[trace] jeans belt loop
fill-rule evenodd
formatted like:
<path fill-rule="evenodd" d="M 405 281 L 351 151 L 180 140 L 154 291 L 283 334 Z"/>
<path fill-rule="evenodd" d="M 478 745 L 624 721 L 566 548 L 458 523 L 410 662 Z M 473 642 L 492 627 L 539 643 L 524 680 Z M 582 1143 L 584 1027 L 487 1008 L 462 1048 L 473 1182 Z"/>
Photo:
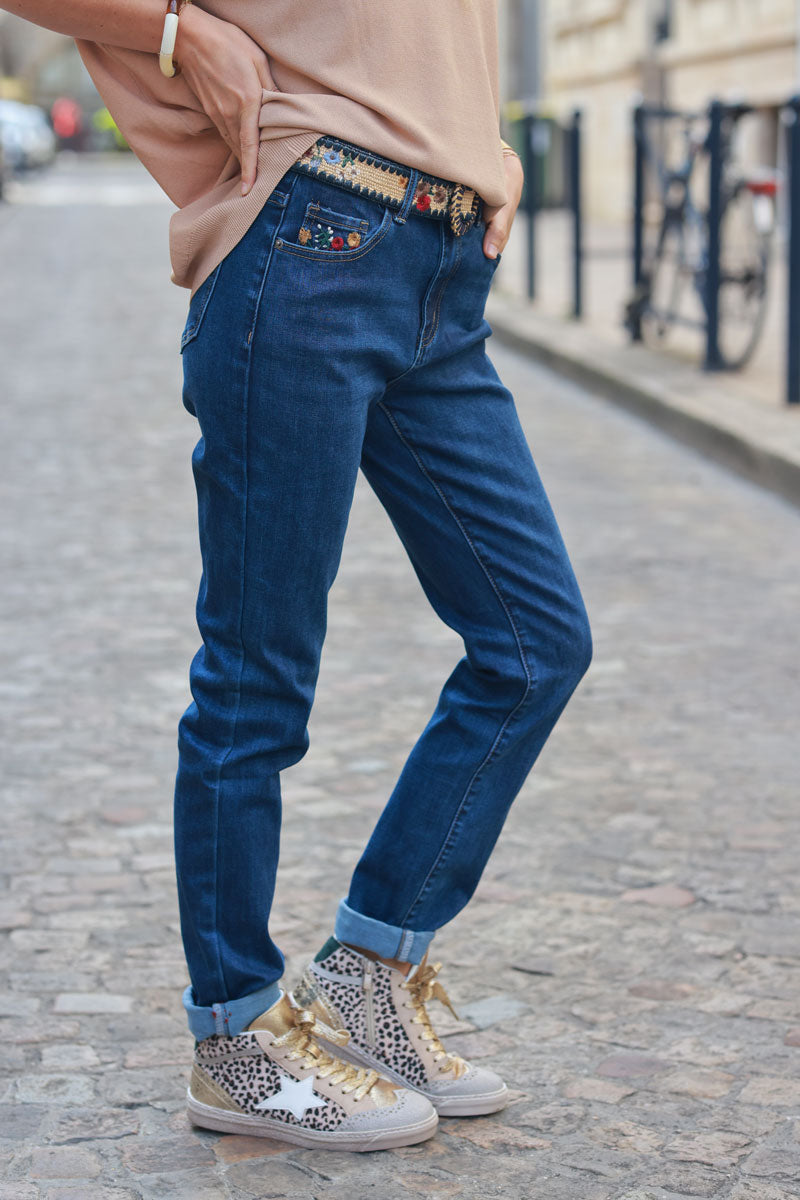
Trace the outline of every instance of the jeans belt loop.
<path fill-rule="evenodd" d="M 400 208 L 393 218 L 396 223 L 401 224 L 405 224 L 412 204 L 415 199 L 420 173 L 417 169 L 411 168 L 405 195 Z"/>

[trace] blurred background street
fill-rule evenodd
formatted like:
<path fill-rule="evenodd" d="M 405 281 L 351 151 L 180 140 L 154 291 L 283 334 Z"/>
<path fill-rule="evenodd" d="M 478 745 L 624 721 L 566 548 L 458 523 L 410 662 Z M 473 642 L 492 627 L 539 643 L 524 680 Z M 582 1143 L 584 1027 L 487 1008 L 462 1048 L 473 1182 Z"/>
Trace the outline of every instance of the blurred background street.
<path fill-rule="evenodd" d="M 610 56 L 656 7 L 633 2 L 552 4 L 538 56 L 518 33 L 537 5 L 503 5 L 504 103 L 560 95 L 547 73 L 567 45 L 586 94 L 564 92 L 560 113 L 583 105 L 587 242 L 605 251 L 588 265 L 584 318 L 570 316 L 569 212 L 537 214 L 537 298 L 527 296 L 525 212 L 520 211 L 487 311 L 495 330 L 488 352 L 510 388 L 584 590 L 595 641 L 595 660 L 518 798 L 476 898 L 434 944 L 459 1021 L 433 1006 L 448 1047 L 504 1073 L 514 1102 L 504 1113 L 476 1120 L 444 1120 L 433 1140 L 419 1147 L 364 1156 L 290 1150 L 265 1141 L 193 1131 L 183 1110 L 192 1046 L 179 993 L 185 984 L 170 838 L 177 721 L 188 700 L 188 664 L 197 644 L 193 605 L 200 571 L 190 457 L 198 429 L 181 404 L 178 350 L 189 294 L 168 282 L 167 223 L 173 208 L 130 153 L 63 144 L 49 163 L 8 168 L 0 207 L 0 693 L 4 832 L 0 891 L 0 1200 L 366 1200 L 367 1197 L 519 1197 L 521 1200 L 788 1200 L 800 1197 L 799 683 L 800 516 L 793 468 L 800 406 L 787 404 L 784 375 L 788 227 L 779 201 L 771 240 L 770 313 L 756 353 L 740 372 L 702 370 L 705 330 L 632 346 L 617 311 L 631 283 L 629 138 L 637 83 L 606 58 L 617 121 L 604 125 L 604 97 L 590 91 L 599 47 Z M 284 777 L 284 839 L 273 929 L 286 953 L 290 983 L 329 933 L 333 911 L 371 827 L 461 648 L 459 639 L 435 618 L 381 508 L 362 478 L 331 603 L 308 755 Z M 781 105 L 794 84 L 794 6 L 762 0 L 760 43 L 772 41 L 772 71 L 759 79 Z M 11 37 L 0 13 L 6 96 L 34 100 L 22 50 L 57 63 L 54 41 Z M 682 13 L 727 13 L 730 40 L 751 35 L 750 7 L 721 0 L 666 5 L 679 29 Z M 52 129 L 52 104 L 70 93 L 70 66 L 37 98 Z M 686 105 L 702 106 L 723 84 L 709 65 Z M 600 211 L 591 198 L 618 181 L 618 213 Z M 679 56 L 663 37 L 652 53 Z"/>

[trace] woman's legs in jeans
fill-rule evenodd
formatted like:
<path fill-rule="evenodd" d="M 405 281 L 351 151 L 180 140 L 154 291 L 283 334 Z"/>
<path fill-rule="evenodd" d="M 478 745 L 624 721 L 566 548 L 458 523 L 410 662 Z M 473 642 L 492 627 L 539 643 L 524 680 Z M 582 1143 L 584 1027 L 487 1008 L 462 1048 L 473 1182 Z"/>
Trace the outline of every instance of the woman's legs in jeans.
<path fill-rule="evenodd" d="M 186 404 L 198 417 L 203 435 L 194 455 L 203 568 L 197 615 L 204 643 L 192 666 L 193 702 L 181 722 L 175 829 L 182 930 L 192 983 L 185 1000 L 195 1035 L 241 1029 L 275 997 L 284 962 L 267 931 L 281 828 L 279 772 L 303 756 L 325 630 L 327 593 L 336 573 L 359 463 L 390 514 L 436 611 L 465 637 L 466 653 L 443 690 L 439 706 L 413 752 L 358 868 L 336 930 L 375 953 L 420 958 L 430 934 L 467 902 L 509 806 L 589 659 L 589 634 L 579 592 L 508 393 L 485 358 L 483 308 L 493 266 L 482 254 L 480 225 L 457 240 L 443 221 L 384 212 L 377 202 L 290 170 L 250 231 L 193 299 L 184 354 Z M 299 246 L 296 234 L 311 201 L 367 223 L 362 250 L 340 258 Z"/>
<path fill-rule="evenodd" d="M 267 932 L 279 847 L 281 812 L 280 771 L 301 759 L 308 746 L 307 726 L 325 633 L 327 593 L 336 573 L 357 473 L 367 413 L 363 397 L 324 373 L 324 347 L 315 345 L 319 321 L 310 322 L 301 293 L 277 310 L 269 287 L 276 274 L 273 241 L 289 213 L 288 203 L 268 203 L 252 228 L 221 265 L 208 302 L 192 300 L 200 330 L 184 349 L 184 403 L 197 415 L 203 434 L 193 454 L 203 571 L 196 614 L 204 642 L 190 669 L 193 702 L 181 721 L 175 801 L 175 836 L 182 932 L 193 988 L 184 997 L 195 1035 L 238 1031 L 277 998 L 284 959 Z M 292 176 L 280 197 L 307 183 L 303 177 Z"/>
<path fill-rule="evenodd" d="M 463 637 L 466 650 L 443 687 L 435 711 L 412 751 L 353 876 L 348 899 L 340 907 L 336 928 L 338 939 L 389 957 L 419 962 L 434 932 L 459 912 L 472 895 L 513 800 L 590 660 L 591 638 L 584 606 L 552 511 L 518 419 L 512 395 L 500 381 L 481 344 L 458 354 L 430 361 L 389 390 L 371 412 L 362 460 L 363 470 L 396 527 L 427 596 L 439 616 Z"/>

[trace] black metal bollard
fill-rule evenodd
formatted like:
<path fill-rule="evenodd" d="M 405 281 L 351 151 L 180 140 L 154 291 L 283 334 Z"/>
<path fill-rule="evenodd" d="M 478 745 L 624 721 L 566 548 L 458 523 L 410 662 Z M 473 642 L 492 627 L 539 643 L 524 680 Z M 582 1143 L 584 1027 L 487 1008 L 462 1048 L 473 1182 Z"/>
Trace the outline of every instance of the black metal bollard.
<path fill-rule="evenodd" d="M 583 231 L 582 208 L 581 155 L 581 110 L 574 110 L 570 132 L 570 196 L 573 230 L 573 318 L 581 319 L 583 312 Z"/>
<path fill-rule="evenodd" d="M 646 113 L 644 105 L 638 104 L 633 112 L 634 161 L 633 232 L 633 280 L 635 297 L 640 297 L 644 279 L 644 210 L 646 134 L 645 127 Z M 630 305 L 629 325 L 632 341 L 642 341 L 641 314 L 638 305 Z"/>
<path fill-rule="evenodd" d="M 709 162 L 708 247 L 705 282 L 706 340 L 705 369 L 710 371 L 723 369 L 719 349 L 719 298 L 720 276 L 720 234 L 722 195 L 722 171 L 723 165 L 722 124 L 726 107 L 718 100 L 713 100 L 709 108 L 709 129 L 708 140 Z"/>
<path fill-rule="evenodd" d="M 794 96 L 787 105 L 788 127 L 787 131 L 789 174 L 788 218 L 789 222 L 788 265 L 788 296 L 786 378 L 786 401 L 790 404 L 800 404 L 800 96 Z"/>
<path fill-rule="evenodd" d="M 535 228 L 538 190 L 537 170 L 538 166 L 534 149 L 534 130 L 536 117 L 532 114 L 528 114 L 523 118 L 524 132 L 524 164 L 525 186 L 525 203 L 527 222 L 527 295 L 530 300 L 535 299 L 536 283 Z"/>

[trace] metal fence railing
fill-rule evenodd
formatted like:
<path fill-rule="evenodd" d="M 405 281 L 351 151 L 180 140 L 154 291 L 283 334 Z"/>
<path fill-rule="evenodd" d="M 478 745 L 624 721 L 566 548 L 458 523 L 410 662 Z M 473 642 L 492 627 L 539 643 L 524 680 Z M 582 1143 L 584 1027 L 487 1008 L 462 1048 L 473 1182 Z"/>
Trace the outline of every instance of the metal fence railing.
<path fill-rule="evenodd" d="M 781 176 L 774 168 L 745 168 L 736 161 L 733 144 L 738 123 L 758 110 L 748 104 L 727 104 L 715 98 L 704 112 L 694 113 L 640 104 L 633 113 L 634 160 L 632 253 L 633 295 L 626 309 L 625 323 L 633 340 L 641 340 L 648 329 L 661 339 L 674 324 L 695 327 L 704 334 L 704 369 L 711 371 L 738 369 L 749 360 L 761 336 L 771 278 Z M 800 403 L 800 107 L 800 98 L 793 98 L 780 108 L 787 131 L 788 195 L 785 205 L 788 289 L 785 358 L 785 400 L 792 404 Z M 645 210 L 655 188 L 660 211 L 655 239 L 647 247 Z M 695 298 L 695 312 L 687 311 L 686 296 Z"/>
<path fill-rule="evenodd" d="M 528 299 L 535 299 L 537 291 L 536 225 L 539 214 L 546 210 L 565 209 L 570 212 L 571 242 L 569 261 L 572 317 L 579 319 L 583 316 L 583 270 L 584 260 L 581 174 L 582 142 L 581 111 L 575 110 L 568 122 L 562 122 L 543 110 L 528 109 L 509 122 L 508 139 L 522 158 L 525 180 L 520 208 L 525 215 L 527 238 L 526 285 Z"/>
<path fill-rule="evenodd" d="M 712 100 L 704 110 L 693 112 L 641 103 L 633 110 L 633 219 L 631 244 L 624 248 L 585 246 L 582 189 L 583 127 L 580 109 L 562 120 L 540 105 L 511 104 L 506 113 L 506 136 L 523 160 L 525 182 L 519 210 L 525 224 L 525 293 L 530 301 L 538 297 L 542 261 L 550 248 L 547 271 L 568 271 L 568 311 L 575 320 L 583 318 L 587 259 L 632 256 L 633 290 L 625 307 L 624 323 L 635 342 L 654 332 L 659 342 L 673 324 L 692 328 L 703 338 L 703 369 L 714 371 L 741 369 L 755 351 L 764 326 L 768 292 L 783 289 L 781 257 L 785 246 L 786 312 L 782 352 L 785 401 L 800 405 L 800 96 L 793 96 L 778 108 L 785 139 L 785 173 L 772 166 L 744 166 L 737 158 L 739 124 L 764 111 L 752 105 Z M 551 246 L 537 252 L 537 226 L 543 215 L 558 209 L 569 214 L 568 246 L 554 263 Z"/>
<path fill-rule="evenodd" d="M 788 211 L 789 232 L 787 257 L 788 293 L 786 339 L 786 401 L 791 404 L 800 404 L 800 96 L 793 96 L 784 108 L 783 115 L 787 130 L 787 143 L 789 168 Z"/>

